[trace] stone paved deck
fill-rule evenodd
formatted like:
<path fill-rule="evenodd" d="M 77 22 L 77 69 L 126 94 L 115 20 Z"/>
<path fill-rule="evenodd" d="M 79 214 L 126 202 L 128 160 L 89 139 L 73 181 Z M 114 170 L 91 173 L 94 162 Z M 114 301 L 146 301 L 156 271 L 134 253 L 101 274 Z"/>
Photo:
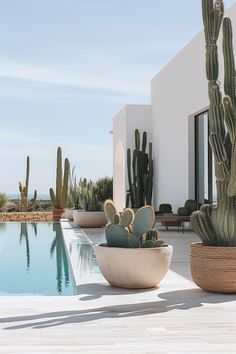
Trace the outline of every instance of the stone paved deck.
<path fill-rule="evenodd" d="M 64 353 L 99 353 L 103 354 L 124 353 L 128 354 L 147 353 L 157 354 L 162 353 L 236 353 L 236 295 L 217 295 L 204 292 L 197 288 L 191 281 L 188 259 L 188 251 L 190 243 L 196 240 L 195 236 L 187 230 L 184 234 L 173 231 L 167 232 L 163 230 L 160 235 L 166 241 L 174 246 L 174 256 L 170 271 L 159 289 L 134 291 L 111 288 L 99 273 L 90 273 L 87 266 L 77 279 L 81 283 L 78 287 L 79 295 L 72 297 L 0 297 L 0 353 L 6 354 L 29 353 L 59 354 Z M 87 234 L 92 242 L 100 242 L 103 238 L 103 230 L 87 230 Z M 78 237 L 82 243 L 87 242 L 78 231 L 71 240 L 71 252 L 73 252 L 73 245 Z M 81 262 L 74 262 L 74 266 L 82 267 Z"/>

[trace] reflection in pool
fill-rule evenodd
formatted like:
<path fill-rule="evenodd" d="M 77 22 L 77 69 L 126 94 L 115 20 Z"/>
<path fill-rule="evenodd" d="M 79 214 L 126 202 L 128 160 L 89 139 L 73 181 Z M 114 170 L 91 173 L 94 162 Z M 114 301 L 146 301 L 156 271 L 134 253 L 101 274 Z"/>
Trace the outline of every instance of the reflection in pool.
<path fill-rule="evenodd" d="M 60 224 L 58 223 L 0 223 L 0 295 L 73 295 L 74 293 L 67 256 Z"/>

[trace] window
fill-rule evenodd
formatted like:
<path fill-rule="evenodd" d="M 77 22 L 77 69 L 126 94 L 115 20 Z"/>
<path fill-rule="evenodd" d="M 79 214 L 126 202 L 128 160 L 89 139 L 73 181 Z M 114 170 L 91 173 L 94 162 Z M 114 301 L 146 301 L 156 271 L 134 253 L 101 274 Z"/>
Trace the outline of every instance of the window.
<path fill-rule="evenodd" d="M 206 111 L 196 116 L 195 117 L 195 180 L 195 198 L 200 204 L 213 203 L 216 201 L 216 187 L 214 174 L 213 157 L 211 148 L 209 142 L 209 130 L 208 111 Z"/>

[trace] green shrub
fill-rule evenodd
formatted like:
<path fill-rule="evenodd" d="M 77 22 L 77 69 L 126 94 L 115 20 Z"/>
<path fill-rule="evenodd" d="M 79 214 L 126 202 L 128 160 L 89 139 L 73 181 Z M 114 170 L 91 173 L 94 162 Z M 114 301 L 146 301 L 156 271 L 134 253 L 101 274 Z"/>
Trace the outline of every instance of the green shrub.
<path fill-rule="evenodd" d="M 110 177 L 105 177 L 97 180 L 95 184 L 95 194 L 97 198 L 98 202 L 102 203 L 109 199 L 113 199 L 113 179 Z"/>
<path fill-rule="evenodd" d="M 8 199 L 7 195 L 3 193 L 0 193 L 0 208 L 3 208 L 7 205 Z"/>

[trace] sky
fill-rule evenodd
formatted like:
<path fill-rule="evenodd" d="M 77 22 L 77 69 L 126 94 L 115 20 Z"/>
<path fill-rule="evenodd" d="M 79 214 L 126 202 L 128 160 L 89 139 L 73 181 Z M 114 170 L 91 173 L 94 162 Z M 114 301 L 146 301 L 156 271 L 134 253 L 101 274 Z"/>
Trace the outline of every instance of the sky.
<path fill-rule="evenodd" d="M 57 146 L 61 146 L 64 154 L 76 168 L 77 175 L 94 179 L 112 175 L 112 118 L 126 104 L 150 104 L 150 80 L 202 29 L 201 8 L 201 0 L 195 0 L 37 0 L 0 0 L 0 159 L 1 163 L 0 178 L 0 192 L 17 193 L 19 180 L 24 181 L 27 154 L 31 159 L 30 191 L 37 189 L 39 193 L 48 193 L 48 189 L 55 184 L 56 152 Z M 234 0 L 225 0 L 226 7 L 232 4 Z"/>

